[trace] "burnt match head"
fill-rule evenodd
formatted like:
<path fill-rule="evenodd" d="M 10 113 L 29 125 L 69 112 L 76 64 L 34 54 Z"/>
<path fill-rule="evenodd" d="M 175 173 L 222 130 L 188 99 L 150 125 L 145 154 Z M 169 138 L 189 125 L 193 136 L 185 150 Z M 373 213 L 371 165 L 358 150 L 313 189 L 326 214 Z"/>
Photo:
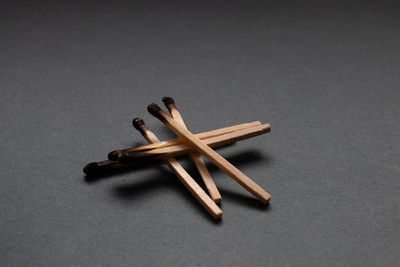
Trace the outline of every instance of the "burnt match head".
<path fill-rule="evenodd" d="M 123 152 L 120 150 L 114 150 L 116 151 L 111 151 L 108 155 L 108 159 L 114 161 L 116 161 L 121 154 Z"/>
<path fill-rule="evenodd" d="M 162 100 L 170 112 L 171 112 L 171 109 L 176 108 L 174 99 L 170 97 L 163 97 Z"/>
<path fill-rule="evenodd" d="M 165 97 L 162 98 L 162 101 L 167 105 L 171 104 L 175 104 L 175 102 L 173 98 L 165 96 Z"/>
<path fill-rule="evenodd" d="M 107 171 L 115 167 L 115 165 L 117 162 L 109 160 L 104 160 L 106 161 L 92 162 L 87 164 L 83 169 L 83 171 L 87 176 L 99 174 L 105 171 Z"/>
<path fill-rule="evenodd" d="M 83 172 L 87 175 L 95 174 L 99 169 L 99 166 L 97 162 L 90 162 L 92 163 L 88 163 L 83 169 Z"/>
<path fill-rule="evenodd" d="M 133 160 L 132 161 L 130 157 L 129 159 L 129 156 L 127 152 L 122 152 L 118 159 L 118 161 L 122 164 L 128 164 L 132 162 Z"/>
<path fill-rule="evenodd" d="M 148 130 L 144 122 L 141 118 L 135 118 L 134 120 L 133 118 L 132 125 L 143 135 L 145 135 L 146 131 Z"/>
<path fill-rule="evenodd" d="M 162 110 L 157 104 L 153 103 L 149 105 L 148 105 L 147 109 L 150 114 L 151 114 L 162 121 L 165 121 L 165 119 L 162 115 Z"/>
<path fill-rule="evenodd" d="M 145 124 L 143 120 L 140 118 L 134 118 L 132 122 L 133 126 L 137 129 L 141 127 L 141 125 L 144 125 Z"/>

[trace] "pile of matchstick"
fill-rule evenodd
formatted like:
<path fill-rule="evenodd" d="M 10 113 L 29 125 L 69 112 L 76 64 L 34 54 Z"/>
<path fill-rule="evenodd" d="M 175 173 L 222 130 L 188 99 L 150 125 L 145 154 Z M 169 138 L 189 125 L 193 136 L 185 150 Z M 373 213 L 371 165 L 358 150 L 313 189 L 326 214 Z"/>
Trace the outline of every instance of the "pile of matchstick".
<path fill-rule="evenodd" d="M 198 134 L 193 134 L 187 129 L 180 113 L 177 108 L 173 99 L 165 96 L 162 100 L 171 114 L 171 116 L 166 113 L 157 104 L 150 104 L 147 109 L 154 116 L 160 120 L 170 129 L 180 137 L 175 139 L 164 141 L 160 141 L 153 132 L 149 130 L 142 119 L 136 117 L 133 121 L 133 126 L 142 134 L 149 144 L 149 145 L 126 149 L 113 151 L 108 154 L 108 160 L 97 162 L 93 162 L 86 165 L 83 170 L 86 175 L 91 176 L 118 169 L 125 167 L 133 167 L 147 163 L 155 163 L 161 160 L 165 162 L 183 184 L 214 219 L 218 220 L 222 218 L 223 213 L 217 204 L 222 200 L 221 196 L 211 176 L 201 155 L 209 160 L 222 170 L 263 203 L 268 204 L 271 197 L 267 192 L 224 158 L 217 153 L 212 148 L 230 144 L 245 139 L 270 132 L 270 124 L 262 124 L 258 121 L 236 125 Z M 185 155 L 188 154 L 197 168 L 202 178 L 209 195 L 197 183 L 185 170 L 175 158 L 177 156 Z"/>

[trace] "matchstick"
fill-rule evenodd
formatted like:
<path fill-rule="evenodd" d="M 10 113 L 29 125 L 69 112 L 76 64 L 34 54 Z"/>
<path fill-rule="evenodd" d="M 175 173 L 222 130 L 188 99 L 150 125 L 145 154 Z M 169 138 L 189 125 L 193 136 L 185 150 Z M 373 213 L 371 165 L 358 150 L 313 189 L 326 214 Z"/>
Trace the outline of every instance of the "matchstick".
<path fill-rule="evenodd" d="M 121 154 L 125 152 L 134 151 L 148 151 L 155 148 L 159 148 L 171 146 L 186 143 L 183 138 L 177 138 L 173 139 L 143 146 L 121 150 L 117 150 L 113 151 L 108 154 L 108 160 L 116 161 Z M 253 121 L 255 122 L 246 123 L 232 126 L 218 129 L 212 131 L 196 134 L 197 137 L 203 140 L 212 137 L 222 135 L 228 133 L 237 131 L 255 126 L 261 125 L 261 122 L 257 121 Z"/>
<path fill-rule="evenodd" d="M 262 203 L 267 204 L 271 197 L 268 193 L 257 184 L 239 170 L 207 145 L 188 130 L 180 125 L 178 122 L 163 111 L 157 104 L 151 104 L 148 106 L 148 110 L 151 114 L 159 119 L 173 131 L 177 134 L 183 138 L 199 152 L 225 172 L 241 185 L 247 190 L 259 199 Z"/>
<path fill-rule="evenodd" d="M 187 154 L 188 151 L 193 151 L 193 148 L 189 145 L 185 143 L 179 143 L 178 145 L 156 149 L 146 151 L 146 153 L 151 153 L 155 154 L 158 153 L 157 157 L 149 157 L 139 160 L 137 156 L 134 156 L 136 160 L 132 161 L 128 160 L 125 164 L 121 164 L 118 162 L 109 160 L 97 162 L 92 162 L 88 164 L 84 167 L 83 172 L 88 175 L 94 175 L 98 174 L 115 169 L 126 167 L 133 167 L 150 163 L 157 163 L 156 158 L 158 159 L 165 155 L 176 156 Z M 262 125 L 248 128 L 233 132 L 223 135 L 212 137 L 213 138 L 204 139 L 204 142 L 208 145 L 214 148 L 225 145 L 231 144 L 235 142 L 260 135 L 266 133 L 270 131 L 270 125 L 268 124 Z M 121 154 L 121 157 L 126 155 L 129 159 L 130 154 L 134 153 L 143 152 L 143 151 L 129 151 Z"/>
<path fill-rule="evenodd" d="M 111 171 L 116 170 L 122 169 L 130 167 L 145 167 L 151 164 L 153 166 L 158 163 L 163 161 L 160 159 L 144 158 L 146 159 L 136 161 L 130 164 L 122 164 L 117 161 L 103 160 L 105 161 L 91 162 L 89 163 L 84 166 L 83 171 L 88 177 L 94 176 L 107 173 Z"/>
<path fill-rule="evenodd" d="M 126 152 L 122 153 L 118 159 L 119 162 L 123 164 L 128 164 L 137 162 L 141 162 L 144 160 L 155 160 L 170 157 L 180 156 L 197 150 L 188 144 L 181 144 L 179 145 L 150 150 L 152 151 L 134 151 Z M 270 131 L 270 124 L 262 125 L 227 134 L 206 139 L 203 140 L 205 144 L 211 147 L 217 147 L 221 146 L 238 141 L 243 139 L 260 135 L 266 133 Z"/>
<path fill-rule="evenodd" d="M 195 181 L 185 170 L 178 162 L 175 158 L 169 157 L 164 159 L 164 161 L 180 180 L 185 186 L 200 203 L 210 214 L 215 220 L 221 219 L 223 212 Z M 138 130 L 139 130 L 146 140 L 150 143 L 155 143 L 160 142 L 153 132 L 150 131 L 145 125 L 143 120 L 139 118 L 135 118 L 133 121 L 133 126 Z"/>
<path fill-rule="evenodd" d="M 213 179 L 204 162 L 200 154 L 196 151 L 188 153 L 194 163 L 211 197 L 215 203 L 219 203 L 222 199 L 220 194 Z M 162 101 L 164 102 L 173 118 L 178 122 L 184 127 L 187 128 L 179 111 L 175 105 L 174 99 L 170 97 L 163 97 Z"/>
<path fill-rule="evenodd" d="M 109 160 L 104 160 L 106 161 L 92 162 L 91 162 L 85 165 L 83 169 L 83 172 L 87 175 L 94 175 L 104 171 L 108 171 L 113 169 L 117 169 L 126 166 L 126 165 L 121 164 L 118 162 L 113 161 Z"/>

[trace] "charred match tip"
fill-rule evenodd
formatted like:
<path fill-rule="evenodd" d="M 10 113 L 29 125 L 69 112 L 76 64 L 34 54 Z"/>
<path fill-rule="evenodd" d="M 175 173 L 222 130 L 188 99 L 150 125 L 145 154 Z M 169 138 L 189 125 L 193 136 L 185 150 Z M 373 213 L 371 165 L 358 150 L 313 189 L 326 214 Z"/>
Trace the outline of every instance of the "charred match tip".
<path fill-rule="evenodd" d="M 118 158 L 118 161 L 122 164 L 127 164 L 131 162 L 133 160 L 129 157 L 128 153 L 124 152 L 125 153 L 121 153 Z"/>
<path fill-rule="evenodd" d="M 116 151 L 111 151 L 108 155 L 108 159 L 114 161 L 116 161 L 122 152 L 119 150 L 114 150 Z"/>
<path fill-rule="evenodd" d="M 99 167 L 98 163 L 96 162 L 90 162 L 92 163 L 88 163 L 83 169 L 83 172 L 87 175 L 93 174 L 97 172 Z"/>
<path fill-rule="evenodd" d="M 175 102 L 173 98 L 165 96 L 165 97 L 162 98 L 162 100 L 166 105 L 171 104 L 175 104 Z"/>
<path fill-rule="evenodd" d="M 173 98 L 169 97 L 163 97 L 162 100 L 170 112 L 171 112 L 171 109 L 176 108 L 175 106 L 175 102 Z"/>
<path fill-rule="evenodd" d="M 162 121 L 166 121 L 165 120 L 161 113 L 162 113 L 162 111 L 160 107 L 156 104 L 152 103 L 153 104 L 148 105 L 147 109 L 150 114 L 151 114 Z"/>
<path fill-rule="evenodd" d="M 147 130 L 148 130 L 144 122 L 141 118 L 135 118 L 134 120 L 133 118 L 132 124 L 134 127 L 135 128 L 143 135 L 145 135 Z"/>
<path fill-rule="evenodd" d="M 168 105 L 175 104 L 175 102 L 173 98 L 169 97 L 163 97 L 162 100 L 164 103 L 164 104 Z"/>
<path fill-rule="evenodd" d="M 133 126 L 137 129 L 138 129 L 143 125 L 145 125 L 144 121 L 140 118 L 134 118 L 132 122 Z"/>
<path fill-rule="evenodd" d="M 157 104 L 153 103 L 149 105 L 148 106 L 147 108 L 150 113 L 154 115 L 155 114 L 156 114 L 160 113 L 161 109 Z"/>

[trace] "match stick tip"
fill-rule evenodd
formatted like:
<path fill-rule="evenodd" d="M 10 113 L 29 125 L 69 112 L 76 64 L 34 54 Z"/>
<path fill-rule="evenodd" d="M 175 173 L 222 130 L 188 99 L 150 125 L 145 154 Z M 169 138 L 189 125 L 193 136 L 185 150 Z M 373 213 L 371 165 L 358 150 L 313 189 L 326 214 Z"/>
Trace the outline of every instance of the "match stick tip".
<path fill-rule="evenodd" d="M 132 122 L 132 124 L 135 128 L 139 130 L 141 126 L 145 124 L 143 120 L 140 118 L 134 118 Z"/>
<path fill-rule="evenodd" d="M 223 214 L 222 210 L 220 210 L 213 216 L 216 221 L 220 221 L 222 218 Z"/>
<path fill-rule="evenodd" d="M 271 197 L 272 196 L 267 193 L 267 195 L 264 201 L 262 202 L 267 205 L 268 205 L 270 201 Z"/>
<path fill-rule="evenodd" d="M 162 100 L 166 106 L 167 105 L 175 104 L 175 102 L 173 98 L 165 96 L 165 97 L 162 98 Z"/>
<path fill-rule="evenodd" d="M 147 106 L 149 107 L 147 107 L 148 111 L 152 114 L 154 113 L 158 113 L 162 110 L 161 109 L 157 104 L 153 103 Z"/>
<path fill-rule="evenodd" d="M 176 109 L 175 102 L 173 98 L 169 97 L 163 97 L 162 100 L 166 106 L 170 113 L 171 113 L 173 109 Z"/>
<path fill-rule="evenodd" d="M 162 121 L 164 121 L 165 120 L 161 113 L 162 113 L 162 110 L 157 104 L 153 103 L 149 105 L 148 105 L 147 109 L 150 114 L 151 114 Z"/>
<path fill-rule="evenodd" d="M 222 199 L 223 198 L 219 196 L 219 197 L 212 198 L 215 203 L 217 204 L 221 203 Z"/>
<path fill-rule="evenodd" d="M 83 172 L 87 175 L 88 175 L 92 174 L 96 172 L 98 168 L 99 167 L 97 162 L 90 162 L 92 163 L 88 163 L 83 169 Z"/>
<path fill-rule="evenodd" d="M 116 161 L 120 155 L 121 153 L 121 151 L 119 150 L 114 150 L 116 151 L 111 151 L 108 155 L 108 159 L 114 161 Z"/>
<path fill-rule="evenodd" d="M 131 158 L 130 160 L 128 153 L 124 152 L 123 152 L 119 155 L 118 160 L 118 162 L 122 164 L 129 164 L 131 162 Z"/>
<path fill-rule="evenodd" d="M 134 120 L 133 118 L 132 124 L 141 134 L 145 136 L 146 135 L 146 131 L 148 130 L 144 122 L 141 118 L 135 118 Z"/>

